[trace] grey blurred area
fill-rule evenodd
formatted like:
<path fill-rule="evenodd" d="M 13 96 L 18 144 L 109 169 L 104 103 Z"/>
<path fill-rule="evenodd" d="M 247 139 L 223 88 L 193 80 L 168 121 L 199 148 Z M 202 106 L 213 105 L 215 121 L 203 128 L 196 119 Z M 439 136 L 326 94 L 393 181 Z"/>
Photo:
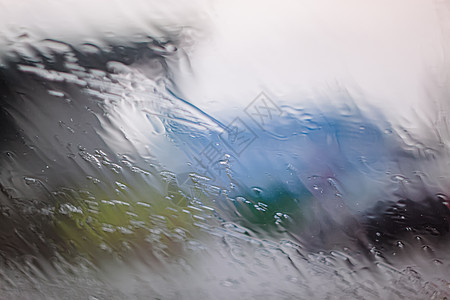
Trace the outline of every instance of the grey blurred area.
<path fill-rule="evenodd" d="M 91 45 L 95 52 L 84 53 L 64 43 L 55 41 L 45 41 L 41 43 L 51 45 L 45 54 L 30 45 L 31 57 L 17 55 L 7 59 L 1 71 L 2 113 L 1 139 L 2 159 L 2 205 L 6 214 L 16 221 L 24 217 L 22 213 L 27 213 L 24 222 L 31 217 L 41 217 L 39 211 L 55 204 L 51 193 L 62 187 L 84 187 L 88 181 L 86 173 L 96 177 L 101 177 L 102 171 L 97 158 L 90 154 L 102 150 L 102 155 L 110 158 L 109 164 L 120 164 L 120 159 L 98 134 L 102 130 L 101 116 L 107 113 L 104 108 L 105 102 L 87 94 L 83 90 L 88 84 L 89 74 L 82 71 L 88 68 L 106 74 L 108 61 L 123 62 L 124 66 L 132 63 L 153 64 L 158 63 L 163 77 L 165 60 L 162 55 L 154 52 L 149 46 L 158 43 L 150 40 L 149 42 L 136 43 L 135 47 L 112 46 L 106 51 Z M 5 244 L 11 243 L 14 233 L 11 229 L 13 223 L 1 227 L 5 230 Z M 13 246 L 10 250 L 14 252 L 26 248 Z M 39 71 L 47 72 L 47 77 L 39 76 Z M 35 66 L 42 64 L 42 69 Z M 66 50 L 57 53 L 61 48 Z M 6 222 L 12 219 L 4 218 Z M 94 79 L 90 84 L 95 84 Z"/>

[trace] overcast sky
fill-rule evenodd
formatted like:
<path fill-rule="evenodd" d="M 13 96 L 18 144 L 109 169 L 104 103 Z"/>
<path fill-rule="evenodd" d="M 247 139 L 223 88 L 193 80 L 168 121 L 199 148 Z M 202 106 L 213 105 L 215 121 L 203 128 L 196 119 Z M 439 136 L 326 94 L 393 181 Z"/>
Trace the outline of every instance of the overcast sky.
<path fill-rule="evenodd" d="M 23 1 L 15 2 L 3 0 L 0 4 L 0 40 L 3 45 L 22 32 L 29 32 L 36 38 L 52 38 L 70 41 L 94 41 L 97 37 L 109 34 L 125 37 L 135 32 L 146 32 L 157 35 L 158 31 L 152 25 L 175 31 L 183 28 L 188 41 L 185 50 L 189 56 L 191 69 L 181 66 L 175 77 L 184 96 L 196 104 L 211 111 L 222 111 L 224 102 L 234 109 L 240 109 L 263 89 L 283 101 L 298 103 L 310 96 L 322 92 L 328 93 L 338 86 L 358 90 L 364 94 L 364 100 L 396 111 L 419 107 L 429 100 L 426 95 L 430 80 L 446 85 L 447 75 L 443 70 L 448 62 L 448 41 L 445 37 L 449 32 L 447 24 L 442 24 L 450 14 L 449 1 L 415 0 L 316 0 L 212 1 L 124 1 L 88 0 L 69 1 Z"/>

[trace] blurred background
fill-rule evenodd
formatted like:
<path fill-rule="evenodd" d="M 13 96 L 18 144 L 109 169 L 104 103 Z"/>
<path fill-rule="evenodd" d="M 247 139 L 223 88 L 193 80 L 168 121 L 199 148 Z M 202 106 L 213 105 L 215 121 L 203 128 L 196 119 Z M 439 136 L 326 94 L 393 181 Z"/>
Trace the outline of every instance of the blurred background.
<path fill-rule="evenodd" d="M 450 4 L 448 0 L 410 1 L 215 1 L 66 1 L 0 1 L 0 274 L 0 299 L 351 299 L 445 299 L 450 296 L 449 270 L 449 127 L 448 123 Z"/>

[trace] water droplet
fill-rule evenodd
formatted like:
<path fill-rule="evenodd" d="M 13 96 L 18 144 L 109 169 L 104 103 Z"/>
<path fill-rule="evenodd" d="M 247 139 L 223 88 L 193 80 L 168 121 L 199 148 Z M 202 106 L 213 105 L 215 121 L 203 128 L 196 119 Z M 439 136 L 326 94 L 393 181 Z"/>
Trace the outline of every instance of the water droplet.
<path fill-rule="evenodd" d="M 27 185 L 35 185 L 39 183 L 39 180 L 35 178 L 29 177 L 24 177 L 24 180 Z"/>
<path fill-rule="evenodd" d="M 263 190 L 257 187 L 253 187 L 252 190 L 256 197 L 261 197 L 263 193 Z"/>
<path fill-rule="evenodd" d="M 223 280 L 219 283 L 223 286 L 226 287 L 233 287 L 237 285 L 239 283 L 235 280 L 231 279 L 225 279 L 227 280 Z"/>

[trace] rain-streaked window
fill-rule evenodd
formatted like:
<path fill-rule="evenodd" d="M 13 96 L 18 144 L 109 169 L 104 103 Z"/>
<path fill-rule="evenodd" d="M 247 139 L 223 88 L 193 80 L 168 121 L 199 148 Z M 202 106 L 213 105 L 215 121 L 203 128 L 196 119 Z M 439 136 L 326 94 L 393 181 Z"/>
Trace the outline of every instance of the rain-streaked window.
<path fill-rule="evenodd" d="M 450 299 L 450 209 L 450 76 L 450 4 L 449 0 L 333 1 L 153 1 L 5 1 L 0 1 L 0 299 Z"/>

